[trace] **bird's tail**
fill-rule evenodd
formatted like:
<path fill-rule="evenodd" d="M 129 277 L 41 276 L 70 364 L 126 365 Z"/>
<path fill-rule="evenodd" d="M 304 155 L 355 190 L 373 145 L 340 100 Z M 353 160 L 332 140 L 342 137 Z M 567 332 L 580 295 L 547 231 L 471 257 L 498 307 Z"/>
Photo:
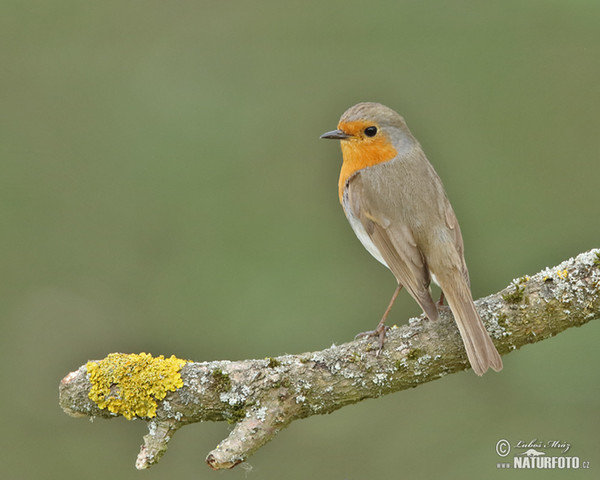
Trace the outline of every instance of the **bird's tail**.
<path fill-rule="evenodd" d="M 467 281 L 462 275 L 452 275 L 452 278 L 438 274 L 437 278 L 452 311 L 460 332 L 466 351 L 469 360 L 473 370 L 478 375 L 483 375 L 490 367 L 496 371 L 500 371 L 503 366 L 501 358 L 490 337 L 475 307 Z"/>

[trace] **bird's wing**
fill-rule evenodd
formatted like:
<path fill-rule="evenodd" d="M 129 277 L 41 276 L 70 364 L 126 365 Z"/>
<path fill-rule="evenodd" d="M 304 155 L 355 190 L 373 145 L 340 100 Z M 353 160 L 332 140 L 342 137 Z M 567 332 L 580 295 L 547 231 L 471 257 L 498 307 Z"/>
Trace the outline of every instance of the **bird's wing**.
<path fill-rule="evenodd" d="M 446 196 L 444 194 L 444 203 L 443 207 L 445 211 L 445 216 L 446 224 L 450 230 L 458 256 L 456 257 L 458 262 L 460 263 L 459 267 L 463 274 L 467 282 L 467 284 L 470 288 L 470 281 L 468 271 L 464 257 L 464 244 L 460 228 L 455 214 Z"/>
<path fill-rule="evenodd" d="M 400 285 L 404 286 L 431 320 L 437 319 L 438 313 L 429 291 L 430 277 L 426 262 L 422 253 L 419 249 L 411 231 L 407 225 L 392 223 L 380 214 L 376 213 L 378 209 L 367 200 L 370 195 L 361 194 L 361 181 L 355 181 L 348 184 L 348 195 L 349 205 L 354 215 L 361 223 L 370 239 L 378 250 Z"/>

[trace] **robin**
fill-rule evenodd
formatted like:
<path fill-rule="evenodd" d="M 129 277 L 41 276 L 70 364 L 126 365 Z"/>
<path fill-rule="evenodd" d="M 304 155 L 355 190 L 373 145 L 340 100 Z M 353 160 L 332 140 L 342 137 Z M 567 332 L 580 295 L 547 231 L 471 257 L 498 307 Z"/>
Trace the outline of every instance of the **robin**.
<path fill-rule="evenodd" d="M 440 286 L 442 293 L 439 304 L 446 298 L 459 329 L 471 365 L 476 375 L 482 375 L 490 367 L 499 372 L 502 368 L 502 361 L 483 324 L 472 299 L 468 272 L 464 257 L 463 241 L 458 222 L 439 177 L 427 159 L 419 143 L 410 132 L 402 116 L 382 104 L 366 102 L 352 106 L 342 115 L 337 129 L 323 134 L 320 138 L 340 140 L 343 159 L 339 180 L 339 200 L 353 230 L 367 251 L 395 275 L 398 285 L 376 329 L 359 335 L 370 335 L 378 337 L 379 353 L 383 347 L 386 330 L 385 321 L 402 287 L 406 288 L 432 322 L 438 318 L 438 309 L 431 295 L 429 287 L 431 280 Z"/>

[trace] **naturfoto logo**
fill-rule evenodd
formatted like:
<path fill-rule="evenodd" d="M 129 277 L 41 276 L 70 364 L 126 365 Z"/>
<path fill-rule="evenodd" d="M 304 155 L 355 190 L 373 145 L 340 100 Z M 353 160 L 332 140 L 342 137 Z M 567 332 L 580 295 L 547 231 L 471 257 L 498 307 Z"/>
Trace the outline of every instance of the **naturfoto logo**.
<path fill-rule="evenodd" d="M 502 469 L 587 469 L 591 467 L 589 461 L 582 460 L 577 456 L 569 456 L 564 455 L 571 450 L 571 443 L 565 441 L 559 440 L 542 441 L 537 439 L 527 441 L 519 440 L 515 442 L 511 442 L 505 439 L 501 439 L 496 444 L 496 452 L 498 456 L 506 458 L 513 451 L 512 462 L 506 461 L 497 463 L 497 468 Z"/>

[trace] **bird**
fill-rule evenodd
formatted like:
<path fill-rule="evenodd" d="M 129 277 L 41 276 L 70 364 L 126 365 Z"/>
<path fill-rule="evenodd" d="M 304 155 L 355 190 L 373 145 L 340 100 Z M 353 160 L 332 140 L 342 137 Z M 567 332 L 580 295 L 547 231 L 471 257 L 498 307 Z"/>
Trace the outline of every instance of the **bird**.
<path fill-rule="evenodd" d="M 455 319 L 472 369 L 478 375 L 483 375 L 490 367 L 499 372 L 503 366 L 501 358 L 488 333 L 475 307 L 471 292 L 469 276 L 464 256 L 464 248 L 461 230 L 440 178 L 427 158 L 420 144 L 411 133 L 403 117 L 387 106 L 373 102 L 361 102 L 349 108 L 343 113 L 335 130 L 322 134 L 320 138 L 340 140 L 343 160 L 338 185 L 339 200 L 352 229 L 366 250 L 377 260 L 391 271 L 397 280 L 397 287 L 375 331 L 358 334 L 378 337 L 378 355 L 383 349 L 386 331 L 386 319 L 400 291 L 404 287 L 420 306 L 431 322 L 438 319 L 438 308 L 446 299 Z M 436 306 L 429 287 L 432 280 L 441 288 L 441 298 Z"/>

